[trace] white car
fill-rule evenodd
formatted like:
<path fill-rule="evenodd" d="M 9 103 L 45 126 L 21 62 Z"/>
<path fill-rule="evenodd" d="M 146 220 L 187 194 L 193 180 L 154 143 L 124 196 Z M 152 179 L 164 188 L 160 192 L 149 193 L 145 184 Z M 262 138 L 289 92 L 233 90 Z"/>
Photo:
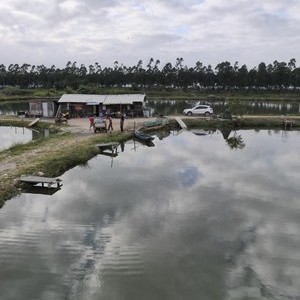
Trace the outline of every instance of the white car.
<path fill-rule="evenodd" d="M 195 107 L 187 109 L 184 109 L 183 114 L 185 114 L 189 116 L 196 115 L 200 115 L 211 116 L 209 115 L 213 114 L 213 110 L 211 106 L 207 105 L 196 105 Z"/>

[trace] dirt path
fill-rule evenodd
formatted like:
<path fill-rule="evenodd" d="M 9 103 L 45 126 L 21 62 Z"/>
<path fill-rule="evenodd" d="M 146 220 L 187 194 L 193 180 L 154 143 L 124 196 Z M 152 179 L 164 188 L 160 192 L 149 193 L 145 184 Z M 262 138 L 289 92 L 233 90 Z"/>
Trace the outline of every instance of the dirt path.
<path fill-rule="evenodd" d="M 18 168 L 21 168 L 26 165 L 34 164 L 36 159 L 57 151 L 62 151 L 71 147 L 75 147 L 80 143 L 84 143 L 87 139 L 95 137 L 94 131 L 89 129 L 89 120 L 86 118 L 72 119 L 68 120 L 68 124 L 65 126 L 61 126 L 61 129 L 66 132 L 70 132 L 76 135 L 63 140 L 63 142 L 57 141 L 53 141 L 49 140 L 44 143 L 36 148 L 28 150 L 18 155 L 11 156 L 7 153 L 0 155 L 0 178 L 12 177 Z M 132 132 L 136 129 L 142 126 L 143 122 L 148 121 L 155 119 L 156 118 L 135 118 L 133 119 L 126 119 L 124 123 L 124 132 Z M 120 119 L 113 119 L 113 132 L 120 132 Z M 54 124 L 54 120 L 48 120 L 41 120 L 44 121 L 49 122 Z M 101 133 L 102 137 L 109 133 Z M 8 118 L 2 117 L 6 120 Z M 0 189 L 1 187 L 1 181 L 0 183 Z"/>
<path fill-rule="evenodd" d="M 89 120 L 86 118 L 75 118 L 77 119 L 72 119 L 68 120 L 68 126 L 64 127 L 63 127 L 65 131 L 70 131 L 76 133 L 88 134 L 94 132 L 91 130 L 89 130 Z M 138 128 L 142 126 L 144 121 L 151 121 L 157 119 L 153 117 L 149 118 L 133 118 L 125 119 L 124 124 L 124 131 L 127 132 L 133 131 Z M 116 132 L 120 131 L 120 119 L 112 119 L 113 123 L 113 131 Z"/>

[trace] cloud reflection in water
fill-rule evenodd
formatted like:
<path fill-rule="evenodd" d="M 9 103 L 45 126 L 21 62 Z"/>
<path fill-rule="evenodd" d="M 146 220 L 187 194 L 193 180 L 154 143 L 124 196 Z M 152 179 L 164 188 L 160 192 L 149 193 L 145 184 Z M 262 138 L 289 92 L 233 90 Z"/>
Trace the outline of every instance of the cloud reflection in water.
<path fill-rule="evenodd" d="M 111 169 L 111 157 L 98 156 L 90 161 L 87 168 L 77 167 L 63 174 L 63 189 L 50 197 L 42 195 L 23 195 L 8 202 L 0 211 L 0 237 L 2 248 L 0 252 L 1 278 L 10 272 L 12 280 L 1 283 L 1 295 L 8 295 L 12 287 L 21 295 L 26 288 L 32 298 L 42 298 L 47 296 L 66 297 L 70 299 L 96 299 L 101 298 L 124 299 L 172 299 L 186 296 L 186 290 L 193 298 L 201 296 L 211 299 L 229 299 L 250 296 L 257 299 L 268 296 L 278 300 L 282 297 L 296 297 L 300 292 L 300 268 L 298 251 L 300 240 L 297 234 L 299 227 L 299 159 L 300 136 L 295 131 L 284 137 L 279 133 L 263 131 L 239 131 L 247 146 L 239 151 L 232 151 L 227 147 L 222 135 L 217 132 L 208 136 L 198 137 L 189 132 L 155 141 L 156 147 L 139 147 L 134 150 L 129 146 L 115 158 Z M 16 274 L 23 274 L 24 284 L 17 283 Z M 5 262 L 15 261 L 14 266 Z"/>

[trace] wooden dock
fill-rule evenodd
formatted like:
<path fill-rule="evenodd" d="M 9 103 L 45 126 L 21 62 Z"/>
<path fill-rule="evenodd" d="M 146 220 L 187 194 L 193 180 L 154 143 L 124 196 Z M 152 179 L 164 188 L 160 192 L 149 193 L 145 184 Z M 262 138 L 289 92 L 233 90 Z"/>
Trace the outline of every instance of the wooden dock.
<path fill-rule="evenodd" d="M 50 188 L 53 184 L 56 184 L 58 188 L 62 186 L 61 182 L 62 180 L 58 178 L 43 177 L 37 176 L 21 176 L 20 181 L 20 182 L 30 184 L 32 185 L 41 184 L 43 188 L 45 185 Z"/>
<path fill-rule="evenodd" d="M 95 146 L 101 150 L 99 151 L 107 150 L 105 149 L 113 150 L 117 148 L 119 144 L 120 143 L 113 142 L 109 142 L 111 143 L 106 143 L 96 144 Z"/>
<path fill-rule="evenodd" d="M 103 155 L 113 157 L 111 158 L 118 156 L 117 148 L 119 144 L 115 142 L 110 142 L 106 143 L 96 144 L 96 147 L 98 147 L 100 151 L 100 154 Z M 105 151 L 106 150 L 108 151 Z"/>
<path fill-rule="evenodd" d="M 286 120 L 286 119 L 282 121 L 283 126 L 285 130 L 287 129 L 291 129 L 293 126 L 293 122 L 290 120 Z"/>
<path fill-rule="evenodd" d="M 182 129 L 186 129 L 187 127 L 187 126 L 179 117 L 175 117 L 175 119 L 179 125 Z"/>
<path fill-rule="evenodd" d="M 101 150 L 108 149 L 113 149 L 117 147 L 118 145 L 118 143 L 114 142 L 110 142 L 106 143 L 103 143 L 94 145 L 97 147 Z"/>
<path fill-rule="evenodd" d="M 40 121 L 40 118 L 37 118 L 32 121 L 32 122 L 28 124 L 28 127 L 32 127 L 33 126 Z"/>

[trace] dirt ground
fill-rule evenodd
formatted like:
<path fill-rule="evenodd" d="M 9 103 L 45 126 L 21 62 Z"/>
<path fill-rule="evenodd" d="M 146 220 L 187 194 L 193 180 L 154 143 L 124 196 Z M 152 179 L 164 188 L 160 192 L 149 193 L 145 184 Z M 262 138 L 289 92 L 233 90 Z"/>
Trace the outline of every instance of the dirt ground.
<path fill-rule="evenodd" d="M 68 122 L 68 126 L 65 127 L 64 130 L 74 132 L 79 132 L 88 134 L 89 133 L 93 133 L 93 131 L 89 129 L 89 122 L 88 118 L 76 118 L 74 119 L 69 119 Z M 145 121 L 151 121 L 156 119 L 155 117 L 151 117 L 149 118 L 131 118 L 125 119 L 124 124 L 124 131 L 127 132 L 133 131 L 138 128 L 142 126 Z M 112 118 L 113 124 L 113 131 L 116 132 L 120 131 L 120 119 L 116 119 Z"/>
<path fill-rule="evenodd" d="M 89 122 L 88 118 L 75 118 L 70 120 L 69 118 L 67 126 L 61 126 L 62 131 L 70 132 L 78 134 L 76 138 L 70 139 L 64 141 L 63 145 L 57 144 L 49 144 L 44 145 L 39 148 L 27 151 L 17 156 L 2 156 L 0 164 L 0 178 L 8 172 L 13 170 L 20 166 L 24 165 L 29 162 L 31 158 L 37 157 L 38 153 L 50 153 L 62 147 L 69 147 L 78 143 L 78 139 L 83 140 L 94 134 L 94 131 L 89 129 Z M 142 127 L 144 121 L 148 121 L 155 120 L 154 116 L 153 118 L 133 118 L 125 119 L 124 124 L 124 132 L 132 132 L 136 129 Z M 113 132 L 120 132 L 120 119 L 112 119 L 113 123 Z M 54 124 L 55 120 L 53 119 L 42 119 L 42 121 L 52 123 Z"/>

